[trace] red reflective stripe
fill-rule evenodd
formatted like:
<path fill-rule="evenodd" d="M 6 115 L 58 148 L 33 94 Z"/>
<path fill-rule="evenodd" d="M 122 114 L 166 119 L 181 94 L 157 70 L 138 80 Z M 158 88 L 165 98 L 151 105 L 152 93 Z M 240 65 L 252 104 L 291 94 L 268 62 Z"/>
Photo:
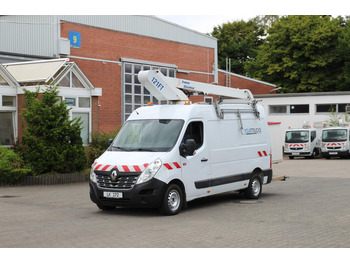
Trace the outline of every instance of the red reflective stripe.
<path fill-rule="evenodd" d="M 109 165 L 107 165 L 100 170 L 104 171 L 109 167 L 111 166 Z"/>
<path fill-rule="evenodd" d="M 265 151 L 263 151 L 264 155 L 267 156 L 267 152 Z"/>
<path fill-rule="evenodd" d="M 176 168 L 181 168 L 181 167 L 177 162 L 173 162 L 173 164 L 174 164 Z"/>
<path fill-rule="evenodd" d="M 173 169 L 169 164 L 165 163 L 164 165 L 168 170 L 172 170 Z"/>
<path fill-rule="evenodd" d="M 148 163 L 145 163 L 143 166 L 146 168 L 148 165 Z"/>
<path fill-rule="evenodd" d="M 96 170 L 103 165 L 101 165 L 101 164 L 97 166 L 96 165 L 95 170 Z"/>
<path fill-rule="evenodd" d="M 262 154 L 259 150 L 258 153 L 261 158 L 262 156 Z"/>
<path fill-rule="evenodd" d="M 122 165 L 122 169 L 123 168 L 125 172 L 130 172 L 130 168 L 129 170 L 128 166 L 124 165 Z"/>
<path fill-rule="evenodd" d="M 140 170 L 139 166 L 135 165 L 133 166 L 136 172 L 141 172 L 141 168 Z"/>

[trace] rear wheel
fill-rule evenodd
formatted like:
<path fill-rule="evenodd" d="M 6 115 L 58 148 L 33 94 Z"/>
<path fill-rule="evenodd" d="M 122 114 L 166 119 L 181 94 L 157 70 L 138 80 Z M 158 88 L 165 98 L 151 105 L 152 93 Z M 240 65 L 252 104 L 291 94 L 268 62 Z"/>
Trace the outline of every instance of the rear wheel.
<path fill-rule="evenodd" d="M 165 191 L 160 209 L 161 213 L 165 215 L 175 215 L 179 213 L 183 205 L 183 194 L 182 190 L 178 185 L 174 184 L 170 184 Z"/>
<path fill-rule="evenodd" d="M 257 199 L 259 198 L 262 191 L 262 183 L 261 176 L 257 174 L 253 174 L 253 175 L 249 183 L 249 184 L 248 188 L 244 191 L 246 198 L 251 199 Z"/>

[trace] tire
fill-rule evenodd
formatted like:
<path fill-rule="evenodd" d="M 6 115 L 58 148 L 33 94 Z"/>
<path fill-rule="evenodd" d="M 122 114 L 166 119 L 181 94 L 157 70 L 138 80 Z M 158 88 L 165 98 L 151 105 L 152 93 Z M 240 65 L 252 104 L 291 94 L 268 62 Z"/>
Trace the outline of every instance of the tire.
<path fill-rule="evenodd" d="M 102 210 L 112 210 L 116 208 L 116 206 L 111 206 L 101 205 L 97 204 L 98 208 Z"/>
<path fill-rule="evenodd" d="M 251 199 L 257 199 L 259 198 L 262 191 L 262 183 L 261 176 L 257 174 L 253 174 L 253 175 L 249 183 L 248 188 L 244 191 L 246 198 Z"/>
<path fill-rule="evenodd" d="M 175 215 L 179 213 L 182 208 L 183 204 L 183 192 L 181 188 L 178 185 L 174 184 L 170 184 L 166 189 L 164 195 L 163 194 L 162 204 L 160 208 L 160 212 L 165 215 Z"/>
<path fill-rule="evenodd" d="M 318 154 L 316 149 L 315 148 L 311 156 L 309 157 L 312 159 L 316 159 L 316 157 Z"/>
<path fill-rule="evenodd" d="M 289 156 L 289 159 L 294 159 L 294 156 Z"/>

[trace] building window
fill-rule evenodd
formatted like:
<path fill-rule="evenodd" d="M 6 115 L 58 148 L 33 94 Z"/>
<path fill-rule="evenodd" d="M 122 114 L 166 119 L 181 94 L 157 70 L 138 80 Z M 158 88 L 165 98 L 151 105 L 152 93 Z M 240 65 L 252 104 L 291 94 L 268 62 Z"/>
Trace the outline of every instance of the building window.
<path fill-rule="evenodd" d="M 14 113 L 12 112 L 0 112 L 0 144 L 3 145 L 13 145 L 15 142 L 14 136 L 15 138 L 14 129 Z"/>
<path fill-rule="evenodd" d="M 305 104 L 301 105 L 290 105 L 290 112 L 291 114 L 298 113 L 309 113 L 309 106 L 308 104 Z"/>
<path fill-rule="evenodd" d="M 88 144 L 89 142 L 89 129 L 90 131 L 89 124 L 89 113 L 85 113 L 73 112 L 72 115 L 72 119 L 76 118 L 81 117 L 82 124 L 81 125 L 82 129 L 81 131 L 81 135 L 83 142 L 83 144 Z"/>
<path fill-rule="evenodd" d="M 294 114 L 305 113 L 309 113 L 309 105 L 307 104 L 297 104 L 293 105 L 270 105 L 269 108 L 269 113 L 272 114 Z"/>
<path fill-rule="evenodd" d="M 2 98 L 2 106 L 5 107 L 15 107 L 16 105 L 16 96 L 7 96 L 3 95 Z"/>
<path fill-rule="evenodd" d="M 270 114 L 283 114 L 287 113 L 287 106 L 285 105 L 271 105 L 270 104 L 269 109 Z"/>
<path fill-rule="evenodd" d="M 316 113 L 328 113 L 336 110 L 336 104 L 317 104 L 316 107 Z"/>
<path fill-rule="evenodd" d="M 0 86 L 4 86 L 8 87 L 9 85 L 5 79 L 0 75 Z"/>
<path fill-rule="evenodd" d="M 124 79 L 123 84 L 124 90 L 123 94 L 124 98 L 123 109 L 123 121 L 126 121 L 127 119 L 134 110 L 150 102 L 156 105 L 159 104 L 168 104 L 170 101 L 159 101 L 154 97 L 150 93 L 138 80 L 137 74 L 142 70 L 160 70 L 164 76 L 175 77 L 175 69 L 171 68 L 161 67 L 157 67 L 149 65 L 141 64 L 127 63 L 123 63 L 124 69 Z"/>
<path fill-rule="evenodd" d="M 350 103 L 346 104 L 338 104 L 337 112 L 342 113 L 349 112 L 350 108 Z M 346 110 L 347 109 L 349 110 Z"/>
<path fill-rule="evenodd" d="M 79 107 L 82 108 L 90 108 L 90 97 L 85 97 L 87 98 L 83 97 L 79 97 Z"/>
<path fill-rule="evenodd" d="M 330 112 L 339 113 L 345 113 L 346 111 L 346 107 L 350 105 L 350 103 L 348 104 L 316 104 L 316 113 L 332 113 Z"/>
<path fill-rule="evenodd" d="M 91 120 L 90 121 L 91 109 L 91 98 L 89 97 L 61 97 L 63 98 L 60 98 L 64 100 L 67 107 L 71 108 L 69 115 L 70 115 L 70 119 L 74 119 L 80 117 L 82 122 L 81 126 L 82 130 L 81 131 L 81 135 L 83 142 L 83 144 L 88 144 L 90 140 Z"/>

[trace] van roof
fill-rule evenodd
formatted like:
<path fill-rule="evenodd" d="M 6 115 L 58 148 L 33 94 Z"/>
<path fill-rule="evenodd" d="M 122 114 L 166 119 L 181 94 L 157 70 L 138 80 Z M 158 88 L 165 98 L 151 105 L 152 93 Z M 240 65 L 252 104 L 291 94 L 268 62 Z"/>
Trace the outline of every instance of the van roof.
<path fill-rule="evenodd" d="M 214 106 L 210 104 L 206 104 L 191 104 L 181 105 L 177 104 L 173 105 L 160 105 L 144 106 L 137 109 L 131 114 L 128 120 L 145 119 L 181 119 L 186 120 L 195 118 L 199 119 L 203 119 L 214 120 L 218 119 Z M 243 109 L 241 110 L 251 109 L 251 105 L 246 103 L 242 104 L 241 103 L 237 104 L 221 104 L 219 108 L 226 109 Z M 258 105 L 260 113 L 262 118 L 264 118 L 264 112 L 262 106 Z"/>
<path fill-rule="evenodd" d="M 181 119 L 186 120 L 192 118 L 197 118 L 216 119 L 217 117 L 213 106 L 208 104 L 190 104 L 186 105 L 156 105 L 140 107 L 133 112 L 127 120 L 146 119 Z"/>

